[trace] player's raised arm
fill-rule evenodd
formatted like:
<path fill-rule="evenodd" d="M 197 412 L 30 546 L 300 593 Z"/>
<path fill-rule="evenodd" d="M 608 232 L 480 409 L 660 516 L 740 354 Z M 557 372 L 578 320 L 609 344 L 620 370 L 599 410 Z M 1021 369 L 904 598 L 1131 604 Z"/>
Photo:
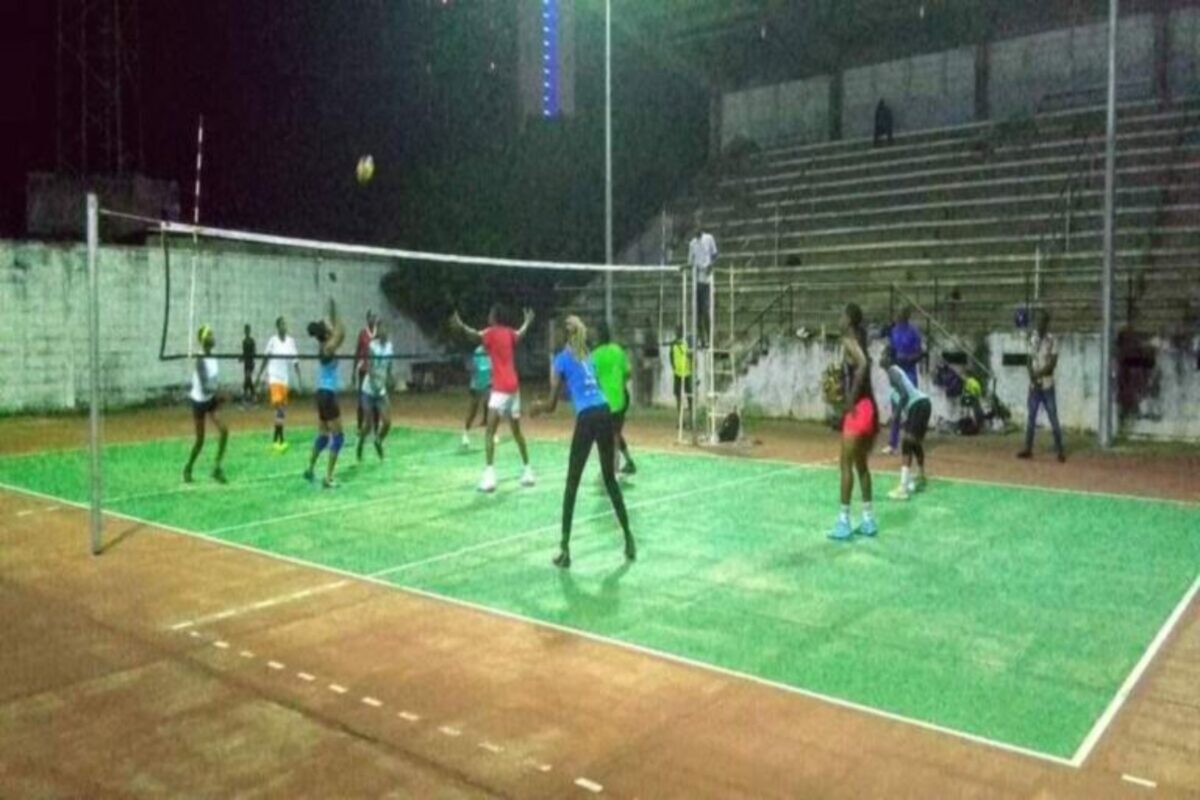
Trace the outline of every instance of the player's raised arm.
<path fill-rule="evenodd" d="M 456 309 L 452 314 L 450 322 L 455 329 L 465 334 L 475 340 L 481 340 L 482 336 L 481 332 L 467 325 L 462 319 L 458 311 Z"/>
<path fill-rule="evenodd" d="M 523 338 L 534 320 L 534 311 L 530 308 L 526 308 L 524 311 L 524 316 L 523 323 L 520 329 L 515 332 L 518 339 Z"/>

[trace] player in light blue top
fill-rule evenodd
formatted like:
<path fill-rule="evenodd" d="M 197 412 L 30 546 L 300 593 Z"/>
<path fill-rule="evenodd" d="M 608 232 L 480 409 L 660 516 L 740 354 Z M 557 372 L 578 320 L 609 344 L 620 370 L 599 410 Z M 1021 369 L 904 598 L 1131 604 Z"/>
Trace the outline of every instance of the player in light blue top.
<path fill-rule="evenodd" d="M 891 393 L 892 405 L 902 419 L 903 433 L 901 442 L 902 464 L 900 484 L 888 494 L 891 499 L 908 500 L 912 494 L 924 488 L 925 480 L 925 454 L 923 445 L 931 415 L 931 399 L 918 389 L 901 365 L 897 363 L 892 351 L 889 347 L 882 356 L 881 363 L 885 370 L 892 388 Z M 914 456 L 917 463 L 917 475 L 915 480 L 911 472 Z"/>
<path fill-rule="evenodd" d="M 578 487 L 593 444 L 597 444 L 600 454 L 600 465 L 606 489 L 624 535 L 626 560 L 632 562 L 636 557 L 636 547 L 629 525 L 627 512 L 615 470 L 612 416 L 606 399 L 601 389 L 588 353 L 586 325 L 573 314 L 565 320 L 567 344 L 555 357 L 552 370 L 549 401 L 534 403 L 533 414 L 551 413 L 556 409 L 560 394 L 565 393 L 574 408 L 576 420 L 570 451 L 569 464 L 563 504 L 561 549 L 553 564 L 561 568 L 569 568 L 571 563 L 569 547 L 573 515 Z"/>
<path fill-rule="evenodd" d="M 471 374 L 469 388 L 470 400 L 462 437 L 462 449 L 467 449 L 470 445 L 469 432 L 474 422 L 477 412 L 481 411 L 480 418 L 480 424 L 486 428 L 487 424 L 487 400 L 490 393 L 492 382 L 492 366 L 490 357 L 483 345 L 479 345 L 474 350 L 471 359 Z"/>
<path fill-rule="evenodd" d="M 337 314 L 335 302 L 331 299 L 329 303 L 328 319 L 310 323 L 307 330 L 318 342 L 319 356 L 316 401 L 318 414 L 319 430 L 304 477 L 310 481 L 314 480 L 314 469 L 320 455 L 328 446 L 329 454 L 327 469 L 323 482 L 325 488 L 335 488 L 334 474 L 339 453 L 344 443 L 344 436 L 337 396 L 340 385 L 337 352 L 345 338 L 345 329 Z"/>

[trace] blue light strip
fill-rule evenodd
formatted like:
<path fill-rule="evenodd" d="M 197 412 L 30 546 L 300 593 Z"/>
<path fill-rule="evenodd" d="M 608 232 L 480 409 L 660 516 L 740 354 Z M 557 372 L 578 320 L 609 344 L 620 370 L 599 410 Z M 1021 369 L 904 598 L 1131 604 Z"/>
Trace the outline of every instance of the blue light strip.
<path fill-rule="evenodd" d="M 549 118 L 559 115 L 558 35 L 558 0 L 542 0 L 542 13 L 541 17 L 542 31 L 542 110 L 543 116 Z"/>

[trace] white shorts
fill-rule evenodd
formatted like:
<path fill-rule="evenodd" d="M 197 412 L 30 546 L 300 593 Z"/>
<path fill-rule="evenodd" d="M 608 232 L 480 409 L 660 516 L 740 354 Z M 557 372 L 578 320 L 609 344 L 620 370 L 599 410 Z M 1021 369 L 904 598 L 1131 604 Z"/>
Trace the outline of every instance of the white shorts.
<path fill-rule="evenodd" d="M 508 393 L 493 391 L 489 395 L 488 408 L 493 411 L 513 419 L 519 419 L 521 414 L 520 392 Z"/>

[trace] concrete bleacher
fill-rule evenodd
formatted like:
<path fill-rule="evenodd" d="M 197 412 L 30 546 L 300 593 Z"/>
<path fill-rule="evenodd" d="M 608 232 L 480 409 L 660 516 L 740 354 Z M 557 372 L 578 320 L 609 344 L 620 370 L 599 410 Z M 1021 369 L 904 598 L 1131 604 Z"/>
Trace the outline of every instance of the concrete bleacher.
<path fill-rule="evenodd" d="M 719 336 L 745 338 L 767 329 L 832 327 L 844 302 L 857 299 L 873 319 L 884 322 L 896 302 L 893 286 L 950 321 L 956 334 L 969 335 L 1011 327 L 1015 307 L 1033 299 L 1055 310 L 1059 330 L 1098 329 L 1103 230 L 1104 116 L 1102 107 L 1045 113 L 1016 123 L 978 124 L 898 135 L 893 146 L 873 147 L 871 140 L 779 145 L 717 164 L 668 209 L 679 234 L 699 210 L 722 250 L 717 292 Z M 1143 333 L 1174 333 L 1195 325 L 1200 299 L 1200 102 L 1192 101 L 1165 109 L 1149 104 L 1129 104 L 1119 108 L 1116 231 L 1116 320 Z M 679 314 L 679 280 L 621 275 L 617 280 L 614 312 L 621 327 L 673 326 Z M 585 307 L 600 306 L 600 296 L 590 288 L 577 298 Z M 730 302 L 736 307 L 732 329 L 728 323 Z M 686 244 L 676 241 L 674 254 L 686 253 Z M 729 269 L 734 270 L 734 291 L 729 290 Z"/>

